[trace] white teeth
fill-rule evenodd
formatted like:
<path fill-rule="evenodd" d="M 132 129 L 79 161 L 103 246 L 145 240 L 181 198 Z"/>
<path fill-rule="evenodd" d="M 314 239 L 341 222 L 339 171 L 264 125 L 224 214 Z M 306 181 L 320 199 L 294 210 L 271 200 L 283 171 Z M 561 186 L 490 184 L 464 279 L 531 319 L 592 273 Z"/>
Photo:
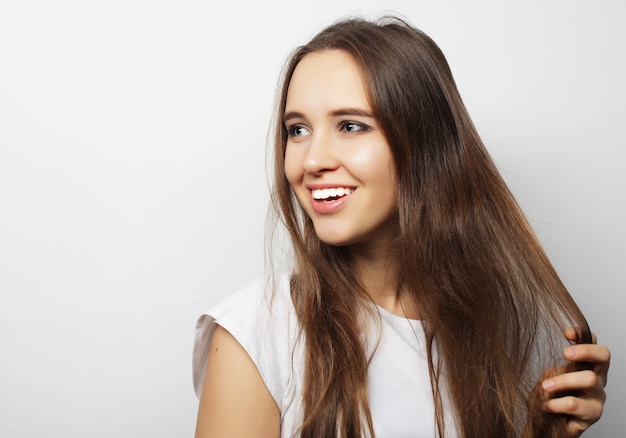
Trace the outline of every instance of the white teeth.
<path fill-rule="evenodd" d="M 336 188 L 314 189 L 313 188 L 312 193 L 313 198 L 317 200 L 324 200 L 330 198 L 341 197 L 349 194 L 354 190 L 347 187 L 338 187 Z"/>

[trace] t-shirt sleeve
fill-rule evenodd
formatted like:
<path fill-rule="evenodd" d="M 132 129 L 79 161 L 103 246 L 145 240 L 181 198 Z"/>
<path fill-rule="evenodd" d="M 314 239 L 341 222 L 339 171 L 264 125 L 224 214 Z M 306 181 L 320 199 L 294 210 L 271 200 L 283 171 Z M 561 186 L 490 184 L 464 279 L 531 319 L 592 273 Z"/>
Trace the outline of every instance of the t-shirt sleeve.
<path fill-rule="evenodd" d="M 272 281 L 258 280 L 251 283 L 239 291 L 228 296 L 206 313 L 201 315 L 196 325 L 193 355 L 193 378 L 196 395 L 200 396 L 211 340 L 217 324 L 222 326 L 241 344 L 256 366 L 264 382 L 280 409 L 285 400 L 291 379 L 292 369 L 291 359 L 296 339 L 298 335 L 295 315 L 289 294 L 289 279 L 281 277 Z"/>

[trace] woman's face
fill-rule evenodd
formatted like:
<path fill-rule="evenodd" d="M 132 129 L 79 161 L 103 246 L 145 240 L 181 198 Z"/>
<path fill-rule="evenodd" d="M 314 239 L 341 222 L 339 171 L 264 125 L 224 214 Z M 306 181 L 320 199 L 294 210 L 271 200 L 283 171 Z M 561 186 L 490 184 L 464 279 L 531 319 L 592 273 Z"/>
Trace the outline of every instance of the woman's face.
<path fill-rule="evenodd" d="M 397 208 L 397 184 L 390 147 L 373 114 L 367 99 L 359 68 L 353 58 L 348 53 L 338 50 L 326 50 L 306 55 L 296 67 L 288 88 L 284 120 L 288 135 L 285 157 L 284 172 L 301 205 L 313 222 L 318 237 L 329 245 L 386 244 L 397 234 L 396 221 L 392 220 Z"/>

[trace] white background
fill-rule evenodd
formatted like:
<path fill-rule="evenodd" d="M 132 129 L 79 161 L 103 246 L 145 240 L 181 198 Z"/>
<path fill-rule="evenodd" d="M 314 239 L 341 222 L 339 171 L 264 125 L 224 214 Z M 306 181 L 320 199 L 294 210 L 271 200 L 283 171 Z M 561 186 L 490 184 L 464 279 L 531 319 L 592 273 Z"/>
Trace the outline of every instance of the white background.
<path fill-rule="evenodd" d="M 626 396 L 624 336 L 626 219 L 626 85 L 626 3 L 620 0 L 444 1 L 328 1 L 219 2 L 182 0 L 38 1 L 3 1 L 0 5 L 0 437 L 192 437 L 197 405 L 191 382 L 191 353 L 195 320 L 202 310 L 262 271 L 264 222 L 267 203 L 264 149 L 278 73 L 289 51 L 335 19 L 358 12 L 372 18 L 383 11 L 397 11 L 437 40 L 448 58 L 462 94 L 482 136 L 565 281 L 602 342 L 612 347 L 613 359 L 605 417 L 585 437 L 620 437 Z"/>

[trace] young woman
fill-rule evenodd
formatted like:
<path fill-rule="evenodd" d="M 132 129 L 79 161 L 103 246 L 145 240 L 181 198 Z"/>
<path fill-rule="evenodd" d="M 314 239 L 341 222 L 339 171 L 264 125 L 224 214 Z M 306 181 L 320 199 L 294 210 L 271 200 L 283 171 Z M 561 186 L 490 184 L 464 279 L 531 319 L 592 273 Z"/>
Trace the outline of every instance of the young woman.
<path fill-rule="evenodd" d="M 601 417 L 610 351 L 595 344 L 585 319 L 559 279 L 485 149 L 465 109 L 444 56 L 431 38 L 396 18 L 374 23 L 354 18 L 331 25 L 294 53 L 285 69 L 275 128 L 275 205 L 293 243 L 293 271 L 253 284 L 223 301 L 198 321 L 194 360 L 195 386 L 200 399 L 196 437 L 364 437 L 576 437 Z"/>

